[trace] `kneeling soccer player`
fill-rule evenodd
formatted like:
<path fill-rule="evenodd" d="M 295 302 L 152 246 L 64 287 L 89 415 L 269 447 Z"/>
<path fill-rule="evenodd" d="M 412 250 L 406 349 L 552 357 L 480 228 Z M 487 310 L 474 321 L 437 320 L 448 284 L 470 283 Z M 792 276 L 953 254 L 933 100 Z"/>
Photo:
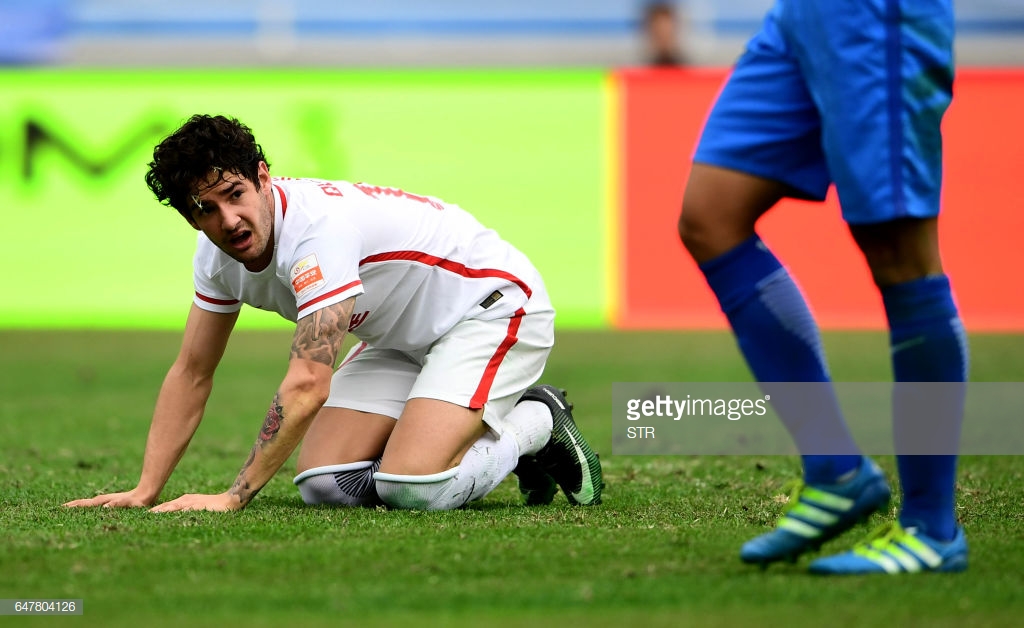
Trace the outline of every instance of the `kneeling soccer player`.
<path fill-rule="evenodd" d="M 540 276 L 527 257 L 459 207 L 397 189 L 317 179 L 272 178 L 262 149 L 246 125 L 224 116 L 195 115 L 156 147 L 146 180 L 159 201 L 176 209 L 199 234 L 194 263 L 195 299 L 186 323 L 181 352 L 165 378 L 154 411 L 140 480 L 133 490 L 69 502 L 67 506 L 152 506 L 201 422 L 214 374 L 243 303 L 275 312 L 296 323 L 287 372 L 271 404 L 254 445 L 231 488 L 217 495 L 188 494 L 155 507 L 154 511 L 243 509 L 302 441 L 295 482 L 306 504 L 385 505 L 396 508 L 440 510 L 458 508 L 489 493 L 514 469 L 527 504 L 550 504 L 559 485 L 572 505 L 598 505 L 603 486 L 600 462 L 577 428 L 563 392 L 546 385 L 530 387 L 540 376 L 553 343 L 554 312 Z M 360 340 L 334 370 L 347 331 Z"/>

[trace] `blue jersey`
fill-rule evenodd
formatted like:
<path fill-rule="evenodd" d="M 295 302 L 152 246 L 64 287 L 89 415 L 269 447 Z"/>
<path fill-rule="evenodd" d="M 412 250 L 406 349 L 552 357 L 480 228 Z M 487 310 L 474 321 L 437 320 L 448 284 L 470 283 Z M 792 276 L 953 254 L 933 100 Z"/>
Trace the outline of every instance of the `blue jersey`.
<path fill-rule="evenodd" d="M 932 217 L 938 214 L 942 166 L 941 119 L 952 98 L 953 13 L 951 0 L 777 0 L 735 67 L 710 114 L 693 160 L 787 183 L 797 197 L 823 200 L 830 184 L 835 183 L 845 220 L 852 224 L 876 223 L 903 217 Z"/>

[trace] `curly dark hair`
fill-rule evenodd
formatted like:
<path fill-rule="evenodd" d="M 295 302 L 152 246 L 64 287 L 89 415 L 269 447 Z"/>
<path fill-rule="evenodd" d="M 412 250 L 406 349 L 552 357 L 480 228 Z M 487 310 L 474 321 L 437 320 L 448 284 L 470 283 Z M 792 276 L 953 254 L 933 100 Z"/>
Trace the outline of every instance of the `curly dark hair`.
<path fill-rule="evenodd" d="M 192 220 L 190 197 L 198 192 L 213 171 L 233 173 L 250 181 L 259 189 L 258 166 L 260 161 L 268 163 L 262 148 L 255 140 L 250 128 L 234 118 L 198 114 L 193 116 L 176 131 L 156 145 L 145 179 L 148 186 L 160 203 L 174 208 L 188 220 Z"/>

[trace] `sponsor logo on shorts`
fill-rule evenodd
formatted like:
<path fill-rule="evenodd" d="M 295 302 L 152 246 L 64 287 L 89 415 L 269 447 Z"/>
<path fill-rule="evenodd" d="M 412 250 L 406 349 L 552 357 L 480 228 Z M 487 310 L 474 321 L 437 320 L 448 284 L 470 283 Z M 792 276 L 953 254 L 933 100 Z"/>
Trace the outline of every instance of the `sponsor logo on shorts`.
<path fill-rule="evenodd" d="M 483 309 L 487 309 L 503 297 L 503 294 L 499 291 L 494 291 L 485 299 L 479 304 Z"/>

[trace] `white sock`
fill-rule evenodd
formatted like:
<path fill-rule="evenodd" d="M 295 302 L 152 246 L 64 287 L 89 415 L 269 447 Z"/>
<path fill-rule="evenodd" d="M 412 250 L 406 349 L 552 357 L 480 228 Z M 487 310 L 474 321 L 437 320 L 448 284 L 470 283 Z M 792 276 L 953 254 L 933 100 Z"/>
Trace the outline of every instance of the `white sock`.
<path fill-rule="evenodd" d="M 520 454 L 517 439 L 511 434 L 506 433 L 499 437 L 489 430 L 465 454 L 459 466 L 460 472 L 456 479 L 466 477 L 468 481 L 475 482 L 469 501 L 480 499 L 491 491 L 507 477 L 517 465 Z"/>
<path fill-rule="evenodd" d="M 293 479 L 306 505 L 325 504 L 351 506 L 372 506 L 380 503 L 374 485 L 373 474 L 379 467 L 381 460 L 379 458 L 373 461 L 364 461 L 313 468 L 300 473 Z"/>
<path fill-rule="evenodd" d="M 504 422 L 512 432 L 517 442 L 520 455 L 533 455 L 540 451 L 550 440 L 553 420 L 548 406 L 538 401 L 529 400 L 519 402 L 507 416 Z"/>
<path fill-rule="evenodd" d="M 440 473 L 428 475 L 410 475 L 392 474 L 378 471 L 374 475 L 376 491 L 384 503 L 393 508 L 419 510 L 445 510 L 459 507 L 468 501 L 468 495 L 453 494 L 451 489 L 459 470 L 459 466 Z M 456 501 L 461 501 L 453 506 L 448 505 Z"/>
<path fill-rule="evenodd" d="M 497 486 L 517 466 L 519 455 L 518 444 L 512 435 L 497 436 L 488 430 L 467 452 L 458 466 L 440 473 L 424 476 L 414 476 L 391 474 L 378 471 L 374 476 L 377 491 L 384 502 L 395 508 L 426 510 L 449 510 L 459 508 L 469 502 L 482 498 Z"/>

